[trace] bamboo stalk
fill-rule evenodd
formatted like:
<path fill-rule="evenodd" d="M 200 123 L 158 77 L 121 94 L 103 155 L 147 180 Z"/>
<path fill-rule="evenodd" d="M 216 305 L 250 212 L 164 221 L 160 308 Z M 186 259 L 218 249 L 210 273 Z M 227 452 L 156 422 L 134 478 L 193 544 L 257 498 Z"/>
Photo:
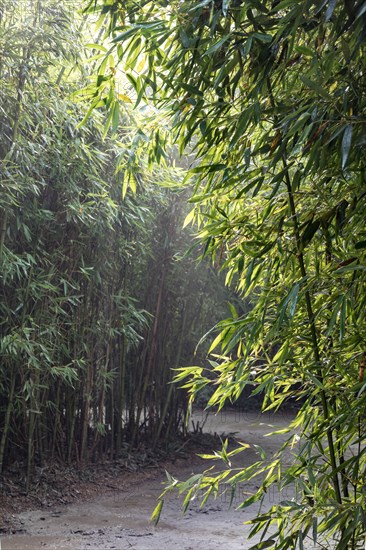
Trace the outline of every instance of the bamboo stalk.
<path fill-rule="evenodd" d="M 330 427 L 330 417 L 327 396 L 323 387 L 320 391 L 324 420 L 328 423 L 327 436 L 329 451 L 329 455 L 331 463 L 333 484 L 337 501 L 340 505 L 342 502 L 342 498 L 339 481 L 337 473 L 338 467 L 336 457 L 336 453 L 332 429 Z M 301 246 L 301 240 L 297 214 L 287 163 L 285 157 L 283 157 L 283 162 L 285 169 L 285 181 L 287 189 L 288 201 L 294 226 L 294 233 L 297 250 L 297 257 L 302 278 L 305 279 L 307 275 L 304 258 Z M 324 381 L 322 371 L 320 366 L 321 360 L 315 319 L 310 292 L 306 288 L 305 293 L 305 300 L 311 337 L 313 354 L 316 365 L 317 378 L 322 386 Z"/>
<path fill-rule="evenodd" d="M 32 382 L 30 401 L 28 431 L 27 456 L 26 484 L 26 493 L 28 493 L 30 488 L 32 473 L 34 453 L 34 436 L 37 420 L 37 416 L 39 412 L 39 370 L 34 368 L 34 378 Z"/>
<path fill-rule="evenodd" d="M 56 397 L 55 408 L 56 412 L 55 413 L 55 417 L 54 421 L 52 437 L 51 450 L 51 457 L 52 461 L 54 459 L 56 444 L 58 430 L 58 426 L 60 422 L 60 393 L 61 387 L 60 380 L 57 385 Z"/>
<path fill-rule="evenodd" d="M 147 362 L 144 380 L 141 392 L 139 399 L 135 422 L 135 426 L 131 441 L 131 446 L 135 445 L 140 422 L 141 415 L 145 401 L 146 392 L 150 381 L 150 377 L 153 363 L 155 358 L 157 343 L 156 341 L 157 337 L 158 328 L 160 320 L 160 314 L 166 273 L 164 268 L 160 280 L 159 288 L 156 305 L 154 321 Z"/>
<path fill-rule="evenodd" d="M 90 417 L 91 387 L 92 389 L 92 367 L 89 359 L 87 363 L 86 379 L 82 396 L 83 403 L 82 410 L 81 440 L 80 449 L 80 460 L 82 463 L 86 460 L 87 450 L 87 444 L 88 432 Z"/>
<path fill-rule="evenodd" d="M 67 407 L 67 413 L 70 423 L 68 437 L 68 442 L 67 461 L 70 465 L 72 461 L 72 454 L 74 446 L 78 444 L 74 440 L 75 429 L 76 423 L 76 413 L 74 399 L 72 399 L 73 403 L 69 403 Z"/>
<path fill-rule="evenodd" d="M 4 462 L 5 450 L 10 426 L 11 416 L 13 411 L 14 405 L 13 403 L 15 390 L 15 373 L 12 373 L 12 376 L 9 393 L 8 402 L 5 415 L 4 422 L 0 444 L 0 474 L 2 473 Z"/>
<path fill-rule="evenodd" d="M 283 165 L 285 169 L 285 181 L 287 192 L 287 199 L 292 219 L 293 219 L 294 234 L 296 245 L 298 262 L 302 278 L 305 279 L 307 275 L 301 243 L 300 231 L 297 212 L 290 178 L 286 155 L 284 152 L 282 158 Z M 324 419 L 328 424 L 327 436 L 332 472 L 332 480 L 337 502 L 342 504 L 342 498 L 339 481 L 337 473 L 337 462 L 333 434 L 329 425 L 330 421 L 330 417 L 326 393 L 322 387 L 320 394 Z M 316 371 L 319 382 L 323 387 L 323 374 L 320 365 L 320 351 L 311 297 L 309 291 L 305 289 L 305 301 L 311 338 L 313 355 L 317 367 Z M 270 79 L 268 75 L 266 80 L 271 106 L 275 109 L 275 100 Z M 275 116 L 275 123 L 279 117 Z"/>
<path fill-rule="evenodd" d="M 161 433 L 167 413 L 168 409 L 174 389 L 174 386 L 171 381 L 169 385 L 168 393 L 165 399 L 163 409 L 161 413 L 158 426 L 154 440 L 154 448 L 157 443 L 160 437 Z M 181 327 L 180 331 L 180 335 L 176 357 L 175 367 L 178 368 L 180 365 L 183 343 L 183 335 L 185 334 L 188 314 L 187 301 L 185 300 L 183 304 L 183 318 Z M 166 439 L 168 435 L 168 430 L 165 434 Z"/>
<path fill-rule="evenodd" d="M 120 341 L 119 373 L 118 390 L 118 398 L 116 406 L 117 417 L 116 428 L 116 454 L 117 456 L 121 453 L 122 439 L 122 416 L 125 405 L 125 389 L 126 367 L 126 340 L 124 335 L 122 335 Z"/>
<path fill-rule="evenodd" d="M 2 208 L 3 213 L 2 220 L 1 219 L 0 238 L 0 261 L 1 261 L 3 254 L 3 250 L 5 242 L 6 235 L 7 229 L 7 219 L 8 215 L 6 211 Z"/>
<path fill-rule="evenodd" d="M 339 429 L 337 429 L 337 433 L 336 448 L 340 467 L 341 484 L 344 497 L 348 499 L 349 495 L 348 481 L 345 470 L 345 461 L 346 463 L 344 452 L 341 447 L 340 436 Z M 330 264 L 332 260 L 333 256 L 332 243 L 330 235 L 328 229 L 324 229 L 325 241 L 325 258 L 326 264 Z M 333 346 L 333 340 L 330 335 L 328 344 L 325 349 L 331 349 Z M 337 403 L 335 399 L 333 399 L 332 402 L 334 408 L 337 408 Z"/>

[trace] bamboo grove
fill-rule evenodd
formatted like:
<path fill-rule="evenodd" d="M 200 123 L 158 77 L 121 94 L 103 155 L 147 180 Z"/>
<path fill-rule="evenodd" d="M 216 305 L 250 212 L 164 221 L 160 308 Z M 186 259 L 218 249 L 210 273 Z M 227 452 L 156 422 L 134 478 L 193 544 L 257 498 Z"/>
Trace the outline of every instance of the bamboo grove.
<path fill-rule="evenodd" d="M 254 384 L 253 392 L 265 392 L 265 408 L 275 410 L 293 398 L 302 405 L 292 427 L 300 430 L 300 442 L 290 435 L 285 451 L 293 450 L 293 463 L 286 469 L 281 452 L 270 461 L 260 454 L 257 463 L 243 470 L 224 469 L 221 473 L 196 476 L 183 483 L 173 479 L 167 489 L 186 493 L 185 509 L 192 499 L 219 493 L 219 486 L 233 493 L 238 485 L 259 476 L 259 490 L 242 501 L 243 508 L 263 498 L 271 484 L 296 486 L 296 497 L 274 505 L 253 520 L 252 534 L 261 533 L 261 542 L 252 548 L 303 548 L 310 537 L 315 547 L 347 549 L 363 548 L 366 529 L 365 504 L 366 449 L 365 412 L 365 355 L 366 351 L 365 286 L 365 135 L 365 68 L 366 5 L 363 0 L 263 0 L 143 1 L 93 0 L 88 3 L 89 12 L 108 20 L 113 54 L 136 92 L 136 105 L 151 101 L 163 111 L 171 123 L 173 138 L 182 153 L 193 150 L 196 158 L 189 176 L 196 186 L 191 198 L 193 208 L 186 221 L 195 221 L 205 252 L 226 274 L 226 281 L 251 303 L 251 311 L 244 314 L 232 308 L 232 317 L 219 322 L 210 365 L 180 369 L 177 379 L 191 392 L 192 399 L 203 386 L 214 388 L 210 404 L 221 407 L 236 400 L 246 386 Z M 95 93 L 101 99 L 115 80 L 100 64 L 98 76 L 111 84 L 102 88 L 96 78 Z M 231 458 L 225 445 L 219 454 L 228 467 Z M 158 143 L 164 140 L 160 127 L 155 134 Z M 163 499 L 153 515 L 158 520 Z"/>
<path fill-rule="evenodd" d="M 148 169 L 148 153 L 135 136 L 139 123 L 125 112 L 119 114 L 120 131 L 105 131 L 106 110 L 94 111 L 85 125 L 79 126 L 87 110 L 78 93 L 87 83 L 97 56 L 97 45 L 85 46 L 92 41 L 92 30 L 73 2 L 48 0 L 19 2 L 8 0 L 0 3 L 0 168 L 1 172 L 0 195 L 0 472 L 15 462 L 25 471 L 26 489 L 30 487 L 33 469 L 51 459 L 78 465 L 101 458 L 112 459 L 148 440 L 150 448 L 174 438 L 183 428 L 185 397 L 170 383 L 172 368 L 190 362 L 197 339 L 213 315 L 205 299 L 207 285 L 215 284 L 223 304 L 223 292 L 212 270 L 206 266 L 194 293 L 190 290 L 195 276 L 195 260 L 177 261 L 192 244 L 190 235 L 179 230 L 186 214 L 185 195 L 176 185 L 182 178 L 182 169 L 166 166 L 156 171 Z M 167 183 L 174 182 L 175 190 L 166 189 Z"/>

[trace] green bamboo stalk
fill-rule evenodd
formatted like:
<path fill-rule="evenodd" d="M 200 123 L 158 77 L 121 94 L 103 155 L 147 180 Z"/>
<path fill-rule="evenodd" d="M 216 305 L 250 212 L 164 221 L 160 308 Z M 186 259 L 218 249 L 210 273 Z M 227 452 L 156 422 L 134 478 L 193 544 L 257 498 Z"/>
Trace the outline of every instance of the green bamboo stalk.
<path fill-rule="evenodd" d="M 134 430 L 131 440 L 131 446 L 135 445 L 140 422 L 141 415 L 145 401 L 147 389 L 150 382 L 152 368 L 156 353 L 157 341 L 156 342 L 158 329 L 160 320 L 160 316 L 166 271 L 163 267 L 163 271 L 161 275 L 157 300 L 153 327 L 148 356 L 147 359 L 147 364 L 141 393 L 139 397 L 138 407 L 137 409 Z"/>
<path fill-rule="evenodd" d="M 160 437 L 161 433 L 167 413 L 168 409 L 174 389 L 174 385 L 170 382 L 169 386 L 168 393 L 165 399 L 163 409 L 160 416 L 159 422 L 154 440 L 154 447 L 155 447 Z M 180 365 L 183 343 L 186 327 L 188 314 L 188 310 L 186 300 L 185 300 L 183 304 L 183 318 L 181 327 L 180 331 L 180 335 L 178 347 L 176 355 L 175 367 L 178 368 Z M 165 435 L 167 438 L 168 434 L 166 431 Z"/>
<path fill-rule="evenodd" d="M 287 198 L 293 222 L 294 231 L 297 253 L 297 257 L 302 277 L 305 279 L 307 275 L 303 253 L 301 245 L 301 239 L 297 213 L 289 172 L 287 161 L 285 152 L 282 156 L 283 165 L 285 169 L 285 181 L 287 192 Z M 328 424 L 327 436 L 332 472 L 332 479 L 337 501 L 341 505 L 342 499 L 337 471 L 337 462 L 333 434 L 329 424 L 330 416 L 328 406 L 327 397 L 323 388 L 320 393 L 324 418 Z M 305 289 L 305 300 L 311 338 L 313 355 L 317 368 L 317 378 L 323 387 L 323 374 L 320 367 L 320 351 L 311 297 L 309 291 Z M 275 101 L 270 78 L 266 79 L 271 106 L 275 109 Z M 275 115 L 275 122 L 278 123 L 278 117 Z"/>
<path fill-rule="evenodd" d="M 87 440 L 89 424 L 90 416 L 90 404 L 91 400 L 92 380 L 92 367 L 91 358 L 89 357 L 87 362 L 85 383 L 82 395 L 82 420 L 81 431 L 80 454 L 80 460 L 82 464 L 85 461 L 87 453 Z"/>
<path fill-rule="evenodd" d="M 75 434 L 76 418 L 76 409 L 75 405 L 74 398 L 68 400 L 68 404 L 66 407 L 67 413 L 66 413 L 69 419 L 70 424 L 69 425 L 68 438 L 67 461 L 70 465 L 72 461 L 72 455 L 75 441 L 74 438 Z"/>
<path fill-rule="evenodd" d="M 5 242 L 6 233 L 7 229 L 7 216 L 8 216 L 7 212 L 3 209 L 2 210 L 3 214 L 2 215 L 1 225 L 0 232 L 0 261 L 1 261 L 3 254 L 3 250 Z"/>
<path fill-rule="evenodd" d="M 125 390 L 126 368 L 126 338 L 122 334 L 120 342 L 119 370 L 118 391 L 118 398 L 116 406 L 117 417 L 116 426 L 116 454 L 117 456 L 121 453 L 122 439 L 122 416 L 125 405 Z"/>
<path fill-rule="evenodd" d="M 55 416 L 52 434 L 51 452 L 51 456 L 52 460 L 54 459 L 57 439 L 58 427 L 60 423 L 60 395 L 61 385 L 60 381 L 58 381 L 57 386 L 56 396 L 55 409 Z"/>
<path fill-rule="evenodd" d="M 34 378 L 32 382 L 31 394 L 30 398 L 29 417 L 28 431 L 27 454 L 26 484 L 26 493 L 28 493 L 30 488 L 32 473 L 34 453 L 34 435 L 37 421 L 37 417 L 39 413 L 39 370 L 34 368 Z"/>
<path fill-rule="evenodd" d="M 337 501 L 340 505 L 342 502 L 342 498 L 337 471 L 338 467 L 334 442 L 333 433 L 329 425 L 330 417 L 327 396 L 323 387 L 320 392 L 324 419 L 328 423 L 327 436 L 332 472 L 332 479 Z M 286 170 L 285 175 L 285 181 L 287 189 L 288 200 L 291 214 L 294 226 L 294 233 L 297 250 L 297 257 L 302 278 L 305 279 L 307 275 L 304 258 L 301 246 L 301 240 L 297 214 L 287 163 L 285 157 L 283 157 L 283 163 Z M 320 364 L 321 360 L 317 333 L 311 297 L 309 290 L 305 290 L 305 299 L 313 351 L 314 359 L 317 366 L 317 377 L 322 387 L 324 382 Z"/>
<path fill-rule="evenodd" d="M 345 471 L 344 467 L 345 463 L 345 457 L 344 452 L 341 446 L 339 429 L 338 428 L 337 433 L 336 448 L 338 456 L 339 463 L 341 468 L 340 473 L 341 479 L 341 483 L 344 497 L 347 499 L 349 498 L 349 493 L 348 480 Z M 325 252 L 326 264 L 330 264 L 332 260 L 333 256 L 332 243 L 331 237 L 328 229 L 326 227 L 323 231 L 325 238 Z M 333 340 L 330 335 L 328 344 L 326 349 L 331 349 L 333 346 Z M 333 405 L 336 409 L 337 405 L 335 400 L 333 400 Z"/>
<path fill-rule="evenodd" d="M 15 392 L 15 383 L 16 379 L 15 374 L 12 370 L 12 377 L 10 387 L 8 400 L 8 404 L 6 410 L 3 429 L 0 444 L 0 474 L 2 473 L 5 453 L 5 449 L 9 431 L 10 425 L 11 416 L 13 411 L 14 405 L 13 401 Z"/>

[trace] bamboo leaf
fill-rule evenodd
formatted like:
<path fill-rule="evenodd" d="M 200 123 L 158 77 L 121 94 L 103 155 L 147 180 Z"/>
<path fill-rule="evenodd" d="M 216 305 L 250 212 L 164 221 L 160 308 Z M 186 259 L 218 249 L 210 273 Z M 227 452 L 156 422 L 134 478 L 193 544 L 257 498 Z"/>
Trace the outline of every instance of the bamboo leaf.
<path fill-rule="evenodd" d="M 195 214 L 195 208 L 188 213 L 185 219 L 183 224 L 183 228 L 184 228 L 192 222 L 194 218 Z"/>
<path fill-rule="evenodd" d="M 307 224 L 306 228 L 302 234 L 301 237 L 301 250 L 305 250 L 303 249 L 310 243 L 320 226 L 320 219 L 315 219 L 317 220 L 313 220 Z"/>
<path fill-rule="evenodd" d="M 108 51 L 106 47 L 96 43 L 89 43 L 85 45 L 86 48 L 95 49 L 102 52 L 106 53 Z"/>
<path fill-rule="evenodd" d="M 312 528 L 313 538 L 314 545 L 315 547 L 317 543 L 318 527 L 318 522 L 316 517 L 314 517 L 313 520 L 312 524 Z"/>
<path fill-rule="evenodd" d="M 263 550 L 267 548 L 275 548 L 276 540 L 271 538 L 265 541 L 260 542 L 256 544 L 253 546 L 251 546 L 249 550 Z"/>
<path fill-rule="evenodd" d="M 334 271 L 334 274 L 341 274 L 349 272 L 361 271 L 365 271 L 366 270 L 366 266 L 362 265 L 347 265 L 339 268 Z"/>
<path fill-rule="evenodd" d="M 325 89 L 321 87 L 319 83 L 314 81 L 310 79 L 304 75 L 300 75 L 300 78 L 307 87 L 315 92 L 325 99 L 331 99 L 331 97 Z"/>
<path fill-rule="evenodd" d="M 119 124 L 119 117 L 120 113 L 119 108 L 119 103 L 116 101 L 114 104 L 112 111 L 112 118 L 111 129 L 112 133 L 115 133 L 117 131 Z"/>
<path fill-rule="evenodd" d="M 158 501 L 158 503 L 154 509 L 150 519 L 150 521 L 154 523 L 154 525 L 157 525 L 160 519 L 160 518 L 164 503 L 164 499 L 163 501 L 162 499 Z"/>
<path fill-rule="evenodd" d="M 231 35 L 229 34 L 226 35 L 211 46 L 206 50 L 205 55 L 210 55 L 214 53 L 218 50 L 227 42 Z"/>
<path fill-rule="evenodd" d="M 325 22 L 328 22 L 331 18 L 337 3 L 337 0 L 329 0 L 325 16 Z"/>
<path fill-rule="evenodd" d="M 115 43 L 124 41 L 132 36 L 134 36 L 138 31 L 139 30 L 135 27 L 132 27 L 128 29 L 114 38 L 113 41 Z"/>
<path fill-rule="evenodd" d="M 341 146 L 342 158 L 342 169 L 344 169 L 347 163 L 348 158 L 351 147 L 353 129 L 351 124 L 348 124 L 345 128 L 343 135 Z"/>
<path fill-rule="evenodd" d="M 227 17 L 228 11 L 230 5 L 230 1 L 232 0 L 223 0 L 222 5 L 222 11 L 224 16 Z"/>
<path fill-rule="evenodd" d="M 211 353 L 218 345 L 222 340 L 224 336 L 225 332 L 226 331 L 221 331 L 216 337 L 210 346 L 208 353 Z"/>
<path fill-rule="evenodd" d="M 118 93 L 117 95 L 118 99 L 119 99 L 124 102 L 127 103 L 128 103 L 132 104 L 132 100 L 125 94 Z"/>

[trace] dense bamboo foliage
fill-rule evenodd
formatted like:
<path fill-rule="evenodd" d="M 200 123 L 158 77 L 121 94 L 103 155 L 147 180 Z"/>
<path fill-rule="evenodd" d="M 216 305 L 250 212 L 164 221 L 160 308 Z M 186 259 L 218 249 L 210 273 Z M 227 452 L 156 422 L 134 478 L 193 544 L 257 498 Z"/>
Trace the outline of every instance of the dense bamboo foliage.
<path fill-rule="evenodd" d="M 136 91 L 136 105 L 151 100 L 164 110 L 181 151 L 195 149 L 195 164 L 190 174 L 197 187 L 191 199 L 195 207 L 187 219 L 195 221 L 207 254 L 227 272 L 227 282 L 251 303 L 251 313 L 232 310 L 232 317 L 218 324 L 218 335 L 211 348 L 215 360 L 210 374 L 200 366 L 184 369 L 178 375 L 194 395 L 204 385 L 216 388 L 210 403 L 221 407 L 228 401 L 235 401 L 246 386 L 254 383 L 255 392 L 264 391 L 266 409 L 276 409 L 291 398 L 301 399 L 302 407 L 292 427 L 300 430 L 301 440 L 292 465 L 285 469 L 281 452 L 269 462 L 260 454 L 257 464 L 243 471 L 226 470 L 219 475 L 196 476 L 183 484 L 173 480 L 170 486 L 186 493 L 185 506 L 203 490 L 204 502 L 210 494 L 218 494 L 220 484 L 232 491 L 240 484 L 262 475 L 259 490 L 242 503 L 244 507 L 262 498 L 271 484 L 296 486 L 296 497 L 276 504 L 253 521 L 252 535 L 261 533 L 261 542 L 252 548 L 303 548 L 305 539 L 312 538 L 314 546 L 354 549 L 364 547 L 366 454 L 365 439 L 365 327 L 365 134 L 365 63 L 366 3 L 362 0 L 297 0 L 150 1 L 89 1 L 89 11 L 107 18 L 115 56 Z M 99 71 L 112 84 L 114 78 L 100 66 Z M 226 445 L 219 455 L 230 464 Z M 106 94 L 95 81 L 95 94 Z M 287 451 L 297 442 L 290 436 Z M 160 128 L 156 140 L 163 142 Z"/>
<path fill-rule="evenodd" d="M 72 1 L 1 2 L 0 37 L 0 110 L 0 227 L 0 471 L 15 462 L 26 464 L 26 483 L 28 489 L 34 467 L 52 459 L 79 464 L 102 457 L 115 458 L 126 449 L 148 439 L 151 446 L 174 437 L 183 429 L 184 395 L 170 385 L 171 369 L 190 359 L 206 313 L 203 298 L 207 281 L 216 279 L 208 268 L 194 295 L 189 287 L 194 276 L 194 261 L 177 261 L 191 243 L 189 234 L 182 235 L 177 229 L 183 223 L 186 208 L 183 192 L 173 192 L 156 185 L 182 179 L 182 170 L 167 167 L 150 172 L 139 142 L 130 137 L 131 125 L 138 124 L 122 109 L 119 115 L 120 131 L 104 129 L 108 111 L 95 111 L 85 124 L 78 127 L 86 112 L 78 91 L 88 83 L 88 73 L 95 65 L 95 45 L 83 48 L 93 38 Z M 186 330 L 188 325 L 193 329 L 187 339 Z"/>

